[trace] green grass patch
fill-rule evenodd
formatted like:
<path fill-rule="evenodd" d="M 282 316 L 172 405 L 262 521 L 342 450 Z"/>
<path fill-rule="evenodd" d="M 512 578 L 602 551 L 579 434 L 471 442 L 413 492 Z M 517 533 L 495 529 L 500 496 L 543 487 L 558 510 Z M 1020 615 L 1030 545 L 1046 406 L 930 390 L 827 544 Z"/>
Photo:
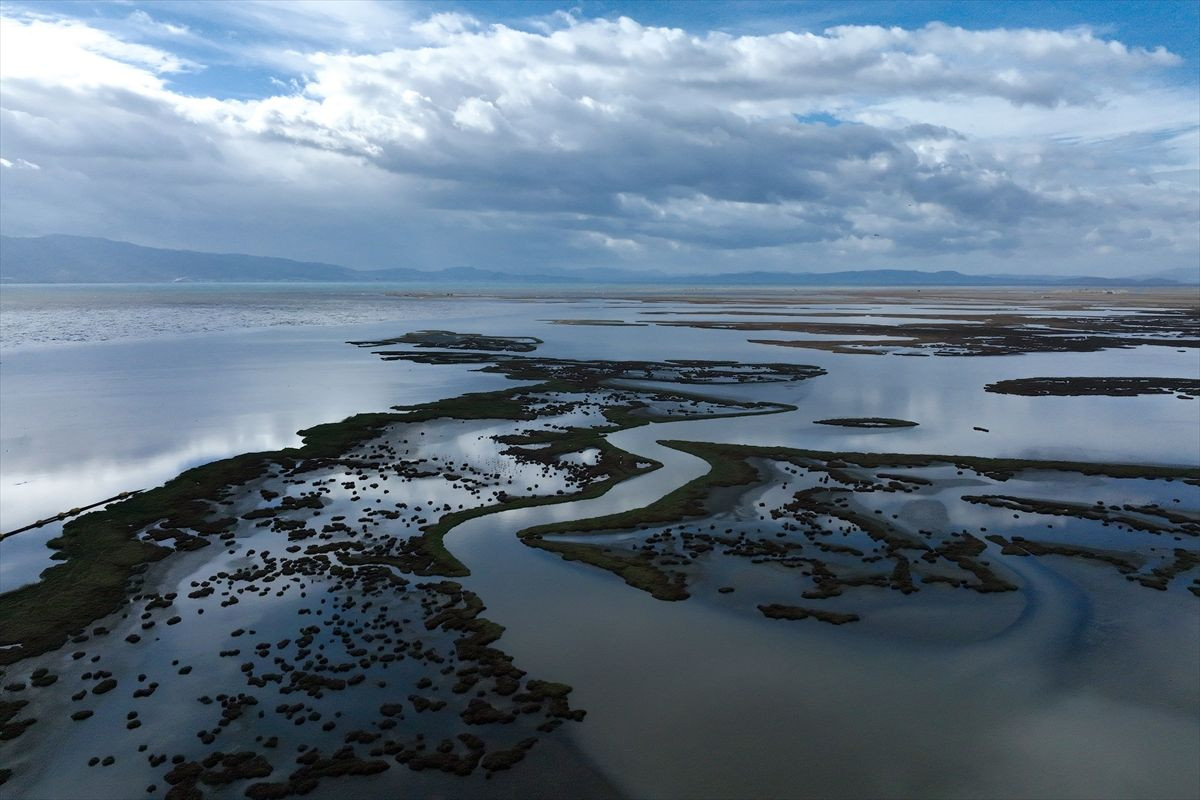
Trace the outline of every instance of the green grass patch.
<path fill-rule="evenodd" d="M 703 458 L 709 465 L 709 472 L 676 489 L 654 502 L 644 507 L 576 521 L 564 521 L 531 527 L 520 532 L 519 536 L 526 538 L 563 533 L 584 533 L 632 529 L 642 525 L 663 524 L 690 517 L 702 516 L 708 512 L 703 502 L 712 489 L 749 484 L 758 478 L 758 471 L 743 459 L 726 457 L 726 453 L 709 450 L 707 445 L 698 443 L 662 442 L 667 445 Z"/>
<path fill-rule="evenodd" d="M 526 545 L 554 553 L 566 560 L 587 563 L 618 575 L 629 585 L 648 592 L 657 599 L 667 601 L 684 600 L 689 596 L 681 573 L 671 574 L 661 569 L 642 556 L 616 552 L 593 545 L 559 541 L 550 541 L 535 537 L 528 537 L 523 539 Z"/>
<path fill-rule="evenodd" d="M 568 376 L 547 377 L 547 368 L 532 360 L 506 366 L 510 378 L 538 382 L 499 391 L 472 393 L 384 413 L 367 413 L 300 431 L 304 443 L 300 447 L 240 455 L 190 469 L 164 484 L 68 521 L 61 536 L 48 543 L 59 563 L 45 570 L 37 582 L 0 596 L 0 666 L 57 648 L 94 621 L 117 610 L 125 600 L 129 579 L 145 566 L 173 552 L 168 548 L 138 539 L 139 533 L 160 523 L 163 528 L 192 530 L 203 535 L 231 531 L 237 520 L 217 517 L 215 505 L 233 487 L 262 476 L 277 464 L 285 469 L 339 459 L 392 424 L 421 422 L 442 418 L 526 421 L 537 418 L 525 397 L 536 392 L 587 392 L 607 377 L 602 370 L 577 369 Z M 443 538 L 450 529 L 469 519 L 503 510 L 599 497 L 622 480 L 662 465 L 636 466 L 641 460 L 607 443 L 602 433 L 661 420 L 687 418 L 687 415 L 649 418 L 638 413 L 638 402 L 605 409 L 609 428 L 576 430 L 552 441 L 545 455 L 554 456 L 592 446 L 602 451 L 597 470 L 606 476 L 572 495 L 511 498 L 500 504 L 454 512 L 425 527 L 414 551 L 399 555 L 397 564 L 410 568 L 416 563 L 418 574 L 467 575 L 467 569 L 445 549 Z M 776 412 L 788 407 L 739 404 L 747 409 L 729 415 Z"/>
<path fill-rule="evenodd" d="M 470 571 L 445 549 L 444 538 L 449 531 L 470 519 L 506 510 L 556 504 L 564 502 L 597 498 L 608 492 L 611 488 L 633 476 L 658 469 L 663 465 L 650 459 L 639 459 L 607 442 L 598 432 L 582 429 L 571 433 L 543 450 L 533 451 L 540 455 L 555 448 L 558 453 L 574 452 L 581 447 L 595 447 L 602 452 L 595 470 L 605 473 L 607 477 L 589 484 L 580 491 L 569 495 L 544 495 L 511 498 L 499 504 L 477 507 L 449 513 L 423 528 L 419 552 L 427 558 L 429 565 L 417 570 L 417 574 L 439 574 L 455 577 L 467 576 Z M 639 462 L 649 465 L 637 468 Z"/>
<path fill-rule="evenodd" d="M 556 553 L 567 560 L 584 562 L 617 574 L 630 584 L 664 600 L 684 599 L 687 595 L 682 583 L 638 554 L 619 552 L 589 543 L 546 540 L 544 536 L 614 532 L 672 523 L 709 514 L 706 501 L 714 489 L 749 485 L 761 477 L 749 458 L 789 462 L 803 467 L 853 464 L 862 467 L 924 467 L 942 463 L 970 469 L 1002 481 L 1024 471 L 1049 470 L 1122 478 L 1181 479 L 1192 481 L 1200 478 L 1200 469 L 1162 466 L 932 455 L 909 455 L 830 452 L 788 448 L 663 440 L 658 443 L 703 459 L 709 464 L 709 471 L 644 507 L 580 520 L 556 522 L 527 528 L 517 534 L 526 545 Z M 867 516 L 843 511 L 839 515 L 859 526 L 878 539 L 891 542 L 892 537 L 879 522 Z"/>
<path fill-rule="evenodd" d="M 63 534 L 47 543 L 60 563 L 43 570 L 38 581 L 0 596 L 0 645 L 20 645 L 0 649 L 0 666 L 59 647 L 88 624 L 118 609 L 126 597 L 126 584 L 138 569 L 171 553 L 170 549 L 137 539 L 137 533 L 161 522 L 165 528 L 183 528 L 210 534 L 230 530 L 236 520 L 215 518 L 213 503 L 222 499 L 228 488 L 262 476 L 273 464 L 290 466 L 301 460 L 332 458 L 375 435 L 383 427 L 402 418 L 394 414 L 361 414 L 341 422 L 317 426 L 302 432 L 304 445 L 273 452 L 243 454 L 187 470 L 163 485 L 73 519 L 64 525 Z"/>
<path fill-rule="evenodd" d="M 902 467 L 925 467 L 941 463 L 969 469 L 1002 480 L 1027 471 L 1058 471 L 1118 478 L 1177 479 L 1192 481 L 1200 479 L 1200 467 L 1186 467 L 1131 464 L 1113 464 L 1059 460 L 1014 459 L 951 455 L 832 452 L 792 448 L 704 443 L 664 440 L 660 444 L 695 455 L 709 461 L 722 458 L 741 459 L 753 457 L 791 462 L 806 467 L 805 461 L 840 462 L 871 468 Z"/>

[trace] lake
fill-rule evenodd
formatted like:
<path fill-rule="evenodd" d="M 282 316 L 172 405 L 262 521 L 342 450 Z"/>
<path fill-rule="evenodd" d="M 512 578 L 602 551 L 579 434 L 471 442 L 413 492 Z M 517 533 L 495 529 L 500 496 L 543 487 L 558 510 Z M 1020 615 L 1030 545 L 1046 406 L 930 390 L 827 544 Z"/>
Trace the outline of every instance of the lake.
<path fill-rule="evenodd" d="M 1164 394 L 1029 396 L 985 391 L 990 382 L 1035 377 L 1130 377 L 1200 379 L 1196 346 L 1148 344 L 1096 350 L 906 357 L 755 343 L 752 339 L 851 341 L 852 335 L 657 324 L 666 321 L 821 322 L 903 325 L 1003 314 L 1053 319 L 1142 313 L 1136 297 L 1073 293 L 1049 297 L 1005 292 L 749 291 L 611 288 L 547 295 L 465 293 L 452 287 L 238 286 L 182 285 L 143 287 L 4 287 L 0 295 L 0 529 L 7 531 L 126 492 L 156 487 L 187 469 L 229 456 L 299 446 L 298 430 L 360 414 L 510 389 L 514 380 L 474 364 L 380 360 L 381 349 L 421 354 L 420 345 L 350 346 L 427 329 L 542 339 L 533 356 L 557 363 L 694 360 L 817 367 L 812 378 L 680 385 L 666 372 L 618 377 L 603 385 L 644 398 L 681 389 L 754 414 L 677 416 L 606 433 L 606 442 L 660 468 L 619 482 L 601 497 L 508 509 L 462 521 L 445 535 L 445 548 L 471 572 L 458 579 L 505 631 L 496 645 L 527 673 L 572 686 L 571 703 L 588 714 L 540 740 L 524 762 L 487 780 L 393 767 L 379 774 L 321 781 L 317 794 L 418 792 L 432 796 L 516 797 L 542 786 L 598 797 L 730 797 L 1193 796 L 1200 785 L 1200 637 L 1186 571 L 1160 592 L 1126 579 L 1106 561 L 1063 554 L 1004 559 L 997 544 L 983 544 L 1014 590 L 991 595 L 926 585 L 911 595 L 868 584 L 829 600 L 832 608 L 864 618 L 852 625 L 766 618 L 755 607 L 797 590 L 799 575 L 782 564 L 693 557 L 683 569 L 692 597 L 667 603 L 592 564 L 526 545 L 521 530 L 645 507 L 708 472 L 705 460 L 661 443 L 674 440 L 837 454 L 913 454 L 1193 469 L 1200 467 L 1198 401 Z M 14 797 L 139 796 L 159 780 L 134 749 L 138 742 L 199 758 L 195 729 L 212 725 L 213 709 L 193 701 L 200 690 L 169 683 L 139 702 L 145 728 L 125 731 L 128 675 L 174 674 L 176 661 L 192 663 L 216 691 L 242 682 L 235 660 L 209 653 L 229 628 L 252 628 L 268 641 L 285 637 L 312 599 L 243 594 L 236 606 L 183 596 L 214 574 L 236 572 L 282 540 L 274 528 L 245 525 L 220 546 L 179 553 L 151 565 L 145 579 L 159 597 L 173 592 L 186 625 L 153 628 L 154 643 L 124 644 L 140 620 L 106 616 L 111 635 L 86 644 L 123 688 L 96 700 L 96 716 L 79 723 L 48 718 L 93 666 L 61 649 L 7 667 L 6 681 L 42 665 L 61 676 L 56 687 L 22 690 L 43 719 L 7 744 Z M 1200 485 L 1143 478 L 1022 472 L 1011 479 L 932 463 L 910 467 L 906 494 L 885 486 L 856 500 L 898 523 L 1032 536 L 1034 528 L 1129 559 L 1142 576 L 1174 550 L 1198 551 L 1190 521 L 1200 509 Z M 550 466 L 530 470 L 489 450 L 493 437 L 514 436 L 511 421 L 425 422 L 403 458 L 449 461 L 513 479 L 536 497 L 573 486 Z M 757 508 L 785 509 L 802 477 L 756 455 L 759 478 L 707 505 L 705 523 L 742 533 L 770 522 Z M 30 586 L 53 561 L 46 543 L 64 530 L 60 520 L 0 542 L 0 591 Z M 331 471 L 312 478 L 328 490 L 320 513 L 354 519 L 361 501 L 395 501 Z M 1115 527 L 1089 504 L 1173 510 L 1173 533 Z M 229 723 L 217 744 L 249 748 L 268 734 L 300 748 L 293 725 L 274 721 Z M 1070 504 L 1071 513 L 1012 512 L 962 499 L 991 491 Z M 363 699 L 312 702 L 318 712 L 368 718 L 388 693 L 381 688 Z M 599 541 L 619 555 L 661 526 L 561 541 Z M 431 508 L 472 502 L 465 485 L 408 497 Z M 115 766 L 89 767 L 98 729 L 120 740 Z M 887 418 L 919 423 L 905 428 L 856 428 L 816 423 L 831 418 Z M 595 410 L 546 415 L 546 426 L 598 424 Z M 413 712 L 403 724 L 433 739 L 453 734 Z M 262 508 L 257 488 L 229 499 L 240 515 Z M 806 466 L 827 486 L 850 464 Z M 286 495 L 288 475 L 279 471 L 253 486 Z M 214 796 L 239 796 L 244 782 L 209 787 Z"/>

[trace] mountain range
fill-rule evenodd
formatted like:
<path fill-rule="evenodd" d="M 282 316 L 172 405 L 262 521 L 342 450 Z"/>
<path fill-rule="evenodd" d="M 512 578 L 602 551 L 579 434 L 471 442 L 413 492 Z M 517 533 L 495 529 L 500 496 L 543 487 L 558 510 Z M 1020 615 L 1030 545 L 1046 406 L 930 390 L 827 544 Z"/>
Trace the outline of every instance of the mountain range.
<path fill-rule="evenodd" d="M 858 286 L 1167 286 L 1200 284 L 1200 268 L 1167 270 L 1138 278 L 1060 277 L 1019 275 L 968 275 L 955 271 L 930 271 L 883 269 L 828 272 L 750 272 L 682 275 L 601 268 L 540 273 L 513 273 L 462 266 L 433 271 L 402 268 L 363 270 L 324 263 L 258 256 L 155 248 L 94 237 L 51 235 L 31 238 L 0 236 L 0 281 L 7 284 L 30 283 L 315 282 L 458 284 L 668 284 L 680 286 L 721 285 Z"/>

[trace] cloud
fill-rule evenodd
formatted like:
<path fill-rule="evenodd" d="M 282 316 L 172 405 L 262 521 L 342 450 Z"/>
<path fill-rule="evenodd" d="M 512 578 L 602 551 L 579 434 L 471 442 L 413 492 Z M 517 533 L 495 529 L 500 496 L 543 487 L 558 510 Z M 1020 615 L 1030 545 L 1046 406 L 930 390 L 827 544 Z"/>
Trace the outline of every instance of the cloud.
<path fill-rule="evenodd" d="M 80 21 L 64 19 L 15 18 L 3 15 L 0 19 L 0 33 L 5 44 L 3 58 L 4 80 L 30 78 L 46 83 L 60 83 L 72 79 L 87 85 L 97 83 L 127 83 L 136 88 L 143 88 L 148 83 L 139 79 L 138 74 L 162 75 L 197 68 L 196 64 L 161 49 L 123 40 Z"/>
<path fill-rule="evenodd" d="M 18 158 L 14 161 L 0 157 L 0 167 L 8 169 L 40 170 L 41 168 L 38 164 L 30 162 L 22 158 Z"/>
<path fill-rule="evenodd" d="M 417 22 L 407 4 L 378 0 L 246 0 L 235 3 L 215 3 L 210 0 L 178 0 L 170 5 L 170 10 L 197 21 L 196 27 L 210 27 L 242 41 L 260 53 L 275 48 L 288 48 L 302 51 L 323 48 L 360 51 L 381 49 L 410 41 L 409 28 Z"/>
<path fill-rule="evenodd" d="M 7 181 L 0 191 L 7 232 L 123 232 L 145 241 L 213 249 L 240 249 L 346 262 L 436 267 L 454 263 L 530 267 L 621 262 L 671 268 L 797 268 L 891 265 L 1127 272 L 1152 255 L 1155 269 L 1195 262 L 1199 250 L 1196 88 L 1166 79 L 1180 59 L 1164 50 L 1132 48 L 1082 29 L 970 31 L 933 23 L 917 30 L 845 25 L 820 33 L 708 34 L 558 13 L 528 31 L 447 12 L 416 21 L 371 4 L 239 5 L 240 25 L 304 42 L 285 59 L 296 70 L 273 83 L 276 94 L 258 99 L 187 95 L 173 88 L 171 75 L 201 66 L 172 53 L 170 37 L 197 37 L 203 32 L 135 10 L 128 20 L 157 37 L 154 45 L 132 42 L 74 19 L 14 15 L 4 19 L 0 111 L 6 157 L 19 151 L 46 169 L 38 181 Z M 149 214 L 103 200 L 132 193 L 156 209 Z M 313 45 L 323 31 L 338 49 Z"/>
<path fill-rule="evenodd" d="M 136 9 L 127 16 L 126 21 L 131 28 L 151 37 L 186 38 L 194 35 L 186 25 L 174 24 L 156 20 L 148 13 L 141 9 Z"/>

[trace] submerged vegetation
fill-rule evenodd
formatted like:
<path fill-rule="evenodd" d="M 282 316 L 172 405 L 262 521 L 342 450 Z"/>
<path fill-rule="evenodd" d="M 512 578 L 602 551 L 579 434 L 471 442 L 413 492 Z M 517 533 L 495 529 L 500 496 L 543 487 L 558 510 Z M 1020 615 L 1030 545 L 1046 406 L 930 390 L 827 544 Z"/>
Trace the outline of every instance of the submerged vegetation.
<path fill-rule="evenodd" d="M 518 533 L 526 544 L 613 572 L 630 584 L 664 600 L 687 599 L 691 581 L 715 567 L 714 559 L 729 557 L 800 571 L 804 598 L 826 601 L 855 586 L 877 586 L 911 594 L 927 583 L 988 593 L 1016 590 L 1015 576 L 994 558 L 1003 555 L 1070 555 L 1112 564 L 1143 586 L 1165 590 L 1171 579 L 1200 565 L 1195 551 L 1177 548 L 1161 558 L 1146 555 L 1158 549 L 1142 546 L 1138 555 L 1113 556 L 1086 544 L 999 543 L 983 526 L 973 533 L 959 523 L 956 502 L 990 505 L 1029 515 L 1028 527 L 1046 515 L 1096 521 L 1131 533 L 1144 532 L 1181 539 L 1200 539 L 1200 510 L 1174 510 L 1155 505 L 1105 505 L 978 495 L 942 488 L 962 484 L 970 472 L 970 486 L 984 486 L 1036 477 L 1042 487 L 1085 474 L 1120 480 L 1180 481 L 1182 486 L 1200 485 L 1200 469 L 936 455 L 869 454 L 663 440 L 662 444 L 706 460 L 709 471 L 647 506 L 618 513 L 535 526 Z M 766 616 L 846 622 L 859 620 L 857 613 L 823 616 L 810 607 L 786 612 L 786 603 L 758 607 Z M 730 501 L 729 489 L 740 486 L 743 501 Z M 998 543 L 1004 549 L 989 554 L 988 542 Z M 640 532 L 635 538 L 612 536 L 625 531 Z M 1188 588 L 1200 596 L 1199 577 Z M 751 504 L 748 499 L 757 496 L 774 498 Z M 915 496 L 900 503 L 896 496 Z"/>
<path fill-rule="evenodd" d="M 101 772 L 135 758 L 149 763 L 148 795 L 196 799 L 221 786 L 263 800 L 306 794 L 330 777 L 369 782 L 396 766 L 484 781 L 524 762 L 557 727 L 584 719 L 568 685 L 529 676 L 503 647 L 503 627 L 486 617 L 486 600 L 455 581 L 470 573 L 446 546 L 445 536 L 468 520 L 503 511 L 600 497 L 622 482 L 663 465 L 610 444 L 608 434 L 659 422 L 779 413 L 793 405 L 709 396 L 705 388 L 807 380 L 825 373 L 812 365 L 704 360 L 587 360 L 529 356 L 541 339 L 423 330 L 393 338 L 355 343 L 390 361 L 470 366 L 520 382 L 512 387 L 356 416 L 303 431 L 300 447 L 237 456 L 190 469 L 162 486 L 63 514 L 63 534 L 50 543 L 56 562 L 37 582 L 0 596 L 0 741 L 21 744 L 39 736 L 39 719 L 98 732 L 79 759 Z M 883 454 L 666 440 L 662 444 L 705 461 L 707 472 L 637 509 L 528 527 L 516 534 L 524 545 L 608 572 L 659 600 L 716 603 L 772 628 L 857 636 L 874 629 L 879 609 L 925 591 L 1016 597 L 1035 559 L 1067 559 L 1144 589 L 1200 595 L 1200 509 L 1193 508 L 1198 468 L 944 455 Z M 994 319 L 991 324 L 1031 328 L 990 342 L 928 338 L 917 349 L 965 347 L 982 356 L 1038 338 L 1031 322 Z M 135 738 L 168 712 L 197 724 L 190 746 Z M 886 417 L 832 417 L 814 423 L 849 428 L 912 428 L 917 422 Z M 7 759 L 0 783 L 30 767 L 20 757 Z M 1168 336 L 1128 324 L 1122 337 Z M 186 565 L 187 583 L 164 577 L 173 565 Z M 115 651 L 157 657 L 104 661 Z M 202 689 L 186 690 L 193 673 L 206 681 Z"/>
<path fill-rule="evenodd" d="M 302 446 L 225 459 L 186 471 L 171 481 L 71 519 L 51 543 L 57 561 L 37 582 L 0 596 L 0 662 L 18 674 L 32 658 L 71 643 L 82 648 L 169 648 L 167 634 L 256 596 L 258 604 L 280 604 L 313 621 L 254 644 L 254 656 L 239 669 L 247 690 L 220 692 L 221 721 L 195 734 L 204 747 L 217 747 L 226 726 L 257 707 L 270 708 L 263 695 L 302 693 L 309 701 L 277 703 L 274 714 L 298 725 L 323 719 L 323 696 L 374 693 L 394 682 L 386 673 L 402 661 L 431 668 L 409 676 L 411 691 L 383 702 L 378 715 L 355 714 L 356 728 L 342 735 L 336 715 L 321 722 L 320 744 L 303 743 L 300 767 L 279 781 L 275 745 L 259 737 L 258 748 L 174 754 L 163 778 L 168 798 L 201 797 L 204 787 L 244 781 L 248 798 L 265 798 L 307 793 L 323 777 L 377 774 L 395 763 L 462 776 L 500 772 L 521 762 L 541 735 L 583 715 L 567 702 L 570 686 L 529 679 L 496 644 L 504 629 L 483 617 L 484 601 L 450 580 L 469 572 L 444 546 L 444 534 L 468 519 L 499 511 L 601 496 L 617 483 L 661 465 L 611 446 L 604 434 L 657 421 L 777 412 L 789 405 L 721 400 L 662 387 L 643 389 L 621 383 L 630 378 L 692 384 L 802 380 L 822 371 L 795 365 L 741 365 L 728 362 L 590 362 L 516 357 L 488 352 L 388 350 L 382 357 L 437 363 L 479 363 L 525 384 L 347 419 L 302 431 Z M 200 548 L 197 556 L 213 573 L 192 583 L 186 599 L 156 590 L 150 564 Z M 95 683 L 76 703 L 120 690 L 130 678 L 97 668 L 73 677 Z M 239 627 L 228 634 L 214 658 L 247 658 L 242 636 L 256 633 Z M 177 673 L 137 687 L 134 698 L 149 699 L 161 682 L 186 680 L 197 664 L 176 661 Z M 17 718 L 24 699 L 10 703 L 5 739 L 20 739 L 37 718 Z M 70 724 L 97 725 L 89 707 L 69 713 Z M 445 448 L 469 432 L 481 443 L 457 452 Z M 506 339 L 466 340 L 493 350 L 512 350 Z M 470 728 L 451 738 L 443 721 L 456 717 Z M 89 763 L 110 767 L 116 757 L 100 752 Z M 410 714 L 404 735 L 389 737 L 388 731 Z M 169 755 L 151 752 L 148 763 L 158 769 Z M 32 687 L 54 683 L 35 670 Z M 448 736 L 431 750 L 425 734 Z M 141 727 L 136 710 L 128 718 L 127 730 Z M 429 333 L 407 343 L 426 348 Z M 200 673 L 222 674 L 215 662 Z M 354 746 L 371 745 L 364 758 Z"/>
<path fill-rule="evenodd" d="M 60 646 L 87 625 L 118 608 L 126 597 L 128 580 L 143 567 L 172 553 L 171 548 L 138 538 L 138 534 L 157 525 L 156 541 L 172 540 L 178 550 L 207 546 L 209 537 L 231 531 L 237 520 L 216 515 L 215 508 L 227 495 L 230 489 L 262 475 L 272 464 L 291 467 L 303 462 L 316 463 L 337 457 L 341 453 L 379 433 L 384 426 L 399 419 L 399 414 L 362 414 L 343 421 L 302 431 L 303 446 L 271 453 L 251 453 L 193 468 L 158 488 L 142 492 L 67 522 L 61 536 L 48 542 L 60 563 L 43 571 L 39 581 L 0 595 L 0 664 L 7 664 Z"/>

